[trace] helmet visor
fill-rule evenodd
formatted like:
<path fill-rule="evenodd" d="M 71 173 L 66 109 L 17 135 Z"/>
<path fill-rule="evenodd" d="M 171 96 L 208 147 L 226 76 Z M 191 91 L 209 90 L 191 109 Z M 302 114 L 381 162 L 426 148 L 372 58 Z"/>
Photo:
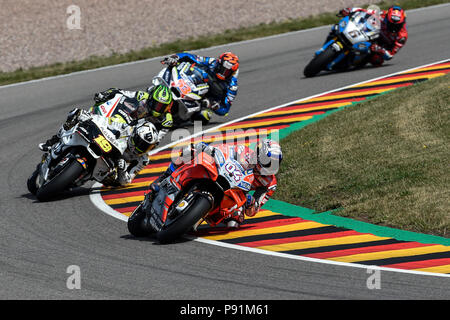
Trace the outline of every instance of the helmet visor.
<path fill-rule="evenodd" d="M 165 112 L 170 108 L 171 104 L 167 104 L 153 100 L 153 106 L 152 111 L 154 111 L 160 114 L 164 113 Z"/>
<path fill-rule="evenodd" d="M 394 32 L 398 32 L 402 29 L 403 25 L 403 23 L 393 23 L 389 21 L 387 23 L 387 27 L 389 31 Z"/>
<path fill-rule="evenodd" d="M 219 64 L 216 69 L 216 75 L 218 79 L 224 80 L 230 77 L 233 71 L 231 69 L 227 68 L 224 66 L 220 64 Z"/>
<path fill-rule="evenodd" d="M 165 86 L 161 85 L 157 86 L 159 87 L 156 87 L 148 103 L 151 110 L 152 111 L 162 114 L 162 113 L 170 111 L 170 109 L 173 103 L 172 98 L 172 94 L 169 88 Z"/>
<path fill-rule="evenodd" d="M 136 135 L 132 137 L 131 142 L 137 152 L 141 154 L 147 153 L 152 150 L 155 146 L 155 144 L 151 144 L 148 142 L 142 139 L 139 135 Z"/>

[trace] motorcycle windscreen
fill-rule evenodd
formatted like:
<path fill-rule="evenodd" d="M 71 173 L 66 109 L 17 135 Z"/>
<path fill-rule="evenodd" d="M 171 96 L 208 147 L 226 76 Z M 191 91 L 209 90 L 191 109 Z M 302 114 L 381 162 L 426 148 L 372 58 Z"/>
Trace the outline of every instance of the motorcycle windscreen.
<path fill-rule="evenodd" d="M 199 179 L 208 179 L 213 181 L 217 181 L 218 174 L 214 159 L 209 155 L 203 152 L 196 156 L 193 160 L 185 164 L 176 170 L 172 173 L 172 177 L 179 187 L 182 187 L 192 180 Z"/>
<path fill-rule="evenodd" d="M 93 114 L 95 114 L 106 117 L 110 117 L 112 115 L 120 101 L 123 96 L 122 94 L 116 94 L 114 98 L 109 100 L 102 104 L 93 107 Z"/>

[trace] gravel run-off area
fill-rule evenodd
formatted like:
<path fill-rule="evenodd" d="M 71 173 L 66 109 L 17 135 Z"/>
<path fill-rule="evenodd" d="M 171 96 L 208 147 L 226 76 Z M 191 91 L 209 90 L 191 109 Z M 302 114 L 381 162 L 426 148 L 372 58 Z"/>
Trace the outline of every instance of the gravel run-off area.
<path fill-rule="evenodd" d="M 336 12 L 341 8 L 378 2 L 373 0 L 355 1 L 331 0 L 230 0 L 226 1 L 216 0 L 129 0 L 125 1 L 95 0 L 0 0 L 0 71 L 7 72 L 18 69 L 84 59 L 92 55 L 105 56 L 115 53 L 124 53 L 130 50 L 136 50 L 187 37 L 218 33 L 231 29 L 313 15 L 323 12 Z"/>

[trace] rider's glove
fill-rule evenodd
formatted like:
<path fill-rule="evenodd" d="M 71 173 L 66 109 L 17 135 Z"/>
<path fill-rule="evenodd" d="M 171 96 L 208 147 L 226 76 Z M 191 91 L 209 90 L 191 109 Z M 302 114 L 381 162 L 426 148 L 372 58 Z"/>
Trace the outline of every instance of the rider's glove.
<path fill-rule="evenodd" d="M 90 120 L 92 118 L 92 114 L 88 111 L 83 109 L 81 110 L 80 111 L 78 115 L 78 121 L 81 121 L 79 122 Z"/>
<path fill-rule="evenodd" d="M 165 57 L 162 61 L 161 59 L 161 63 L 170 66 L 175 66 L 178 62 L 179 58 L 178 55 L 174 54 L 167 57 Z"/>
<path fill-rule="evenodd" d="M 72 121 L 77 118 L 80 113 L 81 113 L 82 109 L 78 108 L 74 108 L 70 111 L 69 112 L 67 117 L 67 121 Z"/>
<path fill-rule="evenodd" d="M 166 113 L 165 117 L 166 118 L 162 120 L 161 125 L 165 128 L 171 128 L 173 125 L 173 118 L 171 114 L 170 113 Z"/>
<path fill-rule="evenodd" d="M 352 8 L 343 8 L 345 9 L 341 9 L 337 15 L 337 16 L 341 17 L 345 17 L 350 15 L 352 11 Z"/>
<path fill-rule="evenodd" d="M 201 107 L 202 109 L 206 109 L 210 108 L 211 104 L 210 100 L 208 98 L 204 98 L 201 102 Z"/>
<path fill-rule="evenodd" d="M 157 146 L 159 143 L 168 132 L 169 130 L 166 128 L 164 128 L 160 130 L 158 134 L 158 139 Z"/>
<path fill-rule="evenodd" d="M 112 88 L 107 90 L 94 94 L 94 101 L 97 103 L 105 102 L 111 99 L 118 91 L 118 89 L 114 88 Z"/>
<path fill-rule="evenodd" d="M 200 142 L 191 147 L 191 149 L 195 150 L 196 153 L 199 153 L 204 152 L 210 155 L 212 155 L 214 151 L 214 147 L 211 146 L 204 142 Z"/>
<path fill-rule="evenodd" d="M 220 105 L 218 102 L 215 102 L 210 105 L 210 109 L 214 111 L 219 109 Z"/>
<path fill-rule="evenodd" d="M 117 162 L 117 167 L 119 171 L 124 171 L 126 168 L 126 163 L 124 159 L 119 159 Z"/>
<path fill-rule="evenodd" d="M 76 122 L 78 119 L 78 117 L 82 111 L 82 109 L 77 108 L 73 108 L 68 114 L 66 121 L 63 125 L 64 130 L 68 130 L 73 127 L 73 126 Z"/>

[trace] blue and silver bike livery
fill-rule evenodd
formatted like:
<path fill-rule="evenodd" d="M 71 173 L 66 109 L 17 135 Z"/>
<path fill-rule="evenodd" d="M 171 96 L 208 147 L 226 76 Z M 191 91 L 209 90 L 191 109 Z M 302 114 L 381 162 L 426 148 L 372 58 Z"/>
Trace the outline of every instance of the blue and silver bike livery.
<path fill-rule="evenodd" d="M 174 104 L 171 110 L 175 127 L 183 126 L 196 120 L 202 120 L 198 115 L 205 107 L 203 103 L 206 94 L 212 90 L 215 90 L 215 84 L 212 77 L 203 66 L 187 62 L 181 62 L 174 66 L 169 66 L 163 69 L 152 81 L 153 86 L 161 84 L 165 85 L 171 89 Z"/>
<path fill-rule="evenodd" d="M 315 53 L 314 57 L 304 69 L 304 73 L 305 77 L 310 77 L 314 76 L 323 70 L 341 70 L 346 69 L 352 66 L 356 66 L 363 65 L 370 53 L 371 44 L 380 36 L 380 21 L 376 14 L 370 14 L 364 11 L 359 11 L 340 20 L 339 24 L 336 24 L 333 29 L 334 36 L 322 46 L 322 48 Z"/>

